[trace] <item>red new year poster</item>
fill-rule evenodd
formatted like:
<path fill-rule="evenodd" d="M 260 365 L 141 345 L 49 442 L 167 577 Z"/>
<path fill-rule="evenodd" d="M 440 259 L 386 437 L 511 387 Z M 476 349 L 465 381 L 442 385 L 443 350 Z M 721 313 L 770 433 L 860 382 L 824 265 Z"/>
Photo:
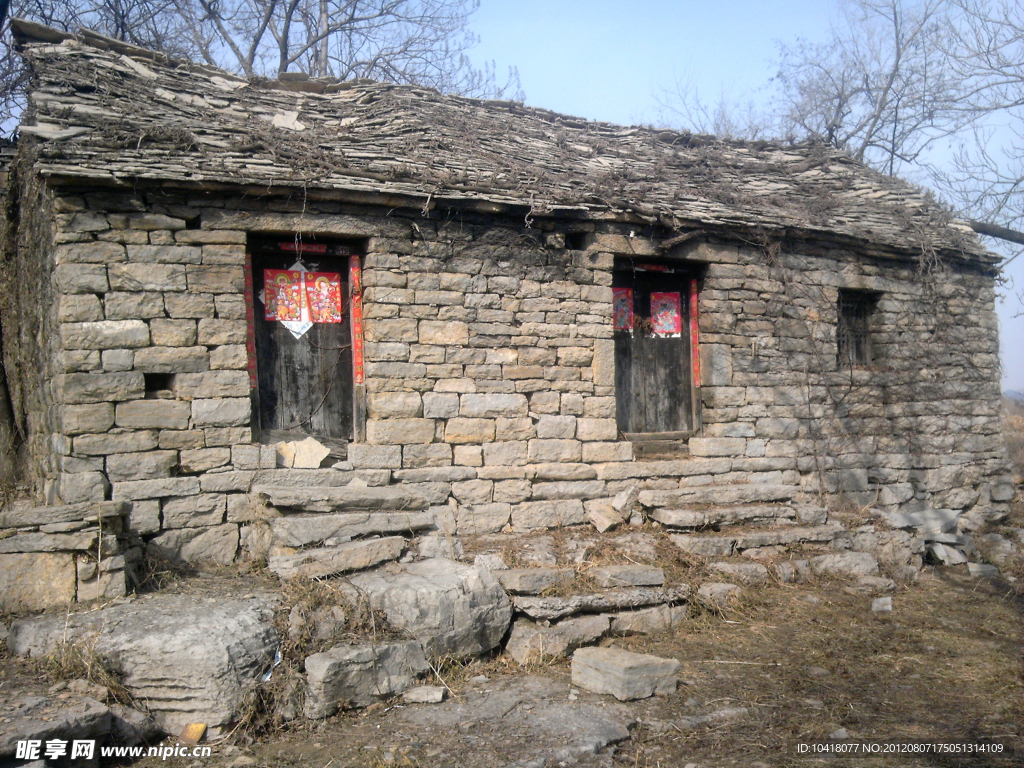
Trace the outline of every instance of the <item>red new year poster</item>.
<path fill-rule="evenodd" d="M 629 288 L 613 288 L 613 328 L 617 331 L 632 331 L 634 323 L 633 310 L 633 291 Z"/>
<path fill-rule="evenodd" d="M 651 309 L 652 333 L 656 336 L 681 336 L 682 328 L 681 297 L 679 292 L 651 292 Z"/>
<path fill-rule="evenodd" d="M 306 272 L 304 276 L 305 288 L 309 311 L 309 320 L 315 323 L 340 323 L 342 319 L 342 306 L 340 273 Z"/>
<path fill-rule="evenodd" d="M 301 321 L 303 317 L 303 308 L 302 271 L 265 269 L 264 274 L 265 304 L 265 319 L 273 321 Z"/>

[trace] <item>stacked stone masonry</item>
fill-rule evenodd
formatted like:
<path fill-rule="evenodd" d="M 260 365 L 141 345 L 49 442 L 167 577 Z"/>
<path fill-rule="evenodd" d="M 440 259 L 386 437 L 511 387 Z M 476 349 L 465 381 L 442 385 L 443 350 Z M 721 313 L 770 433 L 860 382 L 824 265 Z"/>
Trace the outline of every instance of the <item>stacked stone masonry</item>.
<path fill-rule="evenodd" d="M 364 242 L 365 440 L 348 445 L 348 463 L 315 471 L 301 483 L 333 486 L 352 481 L 427 489 L 437 528 L 463 534 L 532 530 L 583 523 L 589 510 L 634 487 L 657 491 L 713 483 L 784 483 L 892 511 L 930 507 L 959 510 L 979 521 L 1009 499 L 999 439 L 997 334 L 992 276 L 962 266 L 925 273 L 917 263 L 868 257 L 841 249 L 792 246 L 769 258 L 762 249 L 705 241 L 674 254 L 699 270 L 703 432 L 689 440 L 689 457 L 640 461 L 617 429 L 611 282 L 615 256 L 652 245 L 617 224 L 588 224 L 580 249 L 565 249 L 566 221 L 535 221 L 532 228 L 496 217 L 451 222 L 332 202 L 303 201 L 304 213 L 290 215 L 294 200 L 159 192 L 109 193 L 63 188 L 45 196 L 33 214 L 39 227 L 49 219 L 49 295 L 35 295 L 40 367 L 20 369 L 26 422 L 41 492 L 48 503 L 120 500 L 132 502 L 129 527 L 156 546 L 230 563 L 254 518 L 249 491 L 256 483 L 283 482 L 272 447 L 254 444 L 246 346 L 245 252 L 250 233 L 281 231 L 325 233 Z M 873 290 L 879 297 L 873 323 L 874 365 L 842 370 L 835 357 L 838 290 Z"/>

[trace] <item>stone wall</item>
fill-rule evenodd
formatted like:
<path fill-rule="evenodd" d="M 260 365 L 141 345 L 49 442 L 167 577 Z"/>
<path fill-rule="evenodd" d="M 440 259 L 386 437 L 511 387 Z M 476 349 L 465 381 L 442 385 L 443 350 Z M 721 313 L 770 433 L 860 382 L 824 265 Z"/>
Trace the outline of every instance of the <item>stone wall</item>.
<path fill-rule="evenodd" d="M 257 483 L 340 484 L 355 479 L 372 487 L 403 482 L 428 487 L 437 526 L 461 533 L 538 529 L 583 522 L 588 509 L 633 486 L 665 490 L 689 484 L 765 481 L 847 494 L 854 502 L 892 510 L 918 505 L 981 511 L 998 510 L 1008 495 L 998 434 L 998 364 L 992 276 L 961 271 L 921 272 L 913 262 L 887 262 L 842 251 L 785 248 L 778 254 L 720 244 L 695 245 L 676 255 L 705 266 L 701 291 L 704 433 L 689 441 L 691 459 L 634 461 L 631 444 L 617 439 L 610 285 L 615 253 L 654 253 L 649 242 L 610 225 L 579 225 L 566 249 L 566 222 L 536 221 L 532 230 L 505 220 L 404 217 L 385 209 L 309 200 L 63 191 L 54 201 L 53 248 L 37 252 L 43 262 L 52 254 L 52 308 L 52 382 L 46 392 L 54 406 L 34 419 L 36 464 L 44 468 L 47 501 L 71 503 L 109 498 L 133 502 L 130 527 L 170 551 L 229 561 L 254 514 L 247 493 Z M 245 345 L 244 258 L 247 233 L 298 231 L 362 238 L 365 243 L 366 441 L 350 444 L 347 463 L 288 479 L 275 469 L 274 451 L 253 444 Z M 837 370 L 835 349 L 836 295 L 842 287 L 881 291 L 874 334 L 878 361 L 871 370 Z"/>

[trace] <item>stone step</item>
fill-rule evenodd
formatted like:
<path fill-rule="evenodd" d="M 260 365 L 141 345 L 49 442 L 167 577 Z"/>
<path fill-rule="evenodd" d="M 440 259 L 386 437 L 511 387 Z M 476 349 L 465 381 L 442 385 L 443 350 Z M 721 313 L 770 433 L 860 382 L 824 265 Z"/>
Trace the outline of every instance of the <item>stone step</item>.
<path fill-rule="evenodd" d="M 762 483 L 692 486 L 671 490 L 646 490 L 639 493 L 638 500 L 641 505 L 648 508 L 659 508 L 676 509 L 695 506 L 722 506 L 753 503 L 778 502 L 790 501 L 801 492 L 798 486 Z"/>
<path fill-rule="evenodd" d="M 280 468 L 269 470 L 262 470 L 250 473 L 254 485 L 266 485 L 284 487 L 342 487 L 356 481 L 375 487 L 385 485 L 390 482 L 392 475 L 391 470 L 367 470 L 344 471 L 331 468 L 316 469 Z"/>
<path fill-rule="evenodd" d="M 272 518 L 269 522 L 277 544 L 290 547 L 304 547 L 334 539 L 339 542 L 368 535 L 409 533 L 433 528 L 435 524 L 434 516 L 427 511 L 407 512 L 389 512 L 355 512 L 306 515 L 298 514 Z"/>
<path fill-rule="evenodd" d="M 649 515 L 652 519 L 666 526 L 676 528 L 705 528 L 717 526 L 763 521 L 789 520 L 797 517 L 797 511 L 792 507 L 780 505 L 750 505 L 713 507 L 701 510 L 687 509 L 655 508 Z"/>
<path fill-rule="evenodd" d="M 684 551 L 705 557 L 730 555 L 748 549 L 772 546 L 786 546 L 804 543 L 828 543 L 845 530 L 840 524 L 827 524 L 826 525 L 802 527 L 798 526 L 791 526 L 778 530 L 754 531 L 716 535 L 673 534 L 669 537 L 674 544 Z"/>
<path fill-rule="evenodd" d="M 37 507 L 22 509 L 14 509 L 0 512 L 0 529 L 29 527 L 79 522 L 97 522 L 101 519 L 105 519 L 127 515 L 131 509 L 130 503 L 123 501 L 104 501 L 102 502 L 88 502 L 70 505 Z"/>
<path fill-rule="evenodd" d="M 428 499 L 420 493 L 400 487 L 334 487 L 330 486 L 316 487 L 300 487 L 269 485 L 255 485 L 251 492 L 274 506 L 314 512 L 362 511 L 379 510 L 424 510 L 428 505 Z"/>
<path fill-rule="evenodd" d="M 600 613 L 655 605 L 680 603 L 687 600 L 691 590 L 688 584 L 681 584 L 665 588 L 641 587 L 562 597 L 537 597 L 515 596 L 511 600 L 516 611 L 536 620 L 552 621 L 576 614 L 585 613 Z"/>
<path fill-rule="evenodd" d="M 386 537 L 360 540 L 346 543 L 333 547 L 311 549 L 292 554 L 273 555 L 269 558 L 268 569 L 283 579 L 288 579 L 296 577 L 319 578 L 365 569 L 400 557 L 406 543 L 402 537 Z"/>

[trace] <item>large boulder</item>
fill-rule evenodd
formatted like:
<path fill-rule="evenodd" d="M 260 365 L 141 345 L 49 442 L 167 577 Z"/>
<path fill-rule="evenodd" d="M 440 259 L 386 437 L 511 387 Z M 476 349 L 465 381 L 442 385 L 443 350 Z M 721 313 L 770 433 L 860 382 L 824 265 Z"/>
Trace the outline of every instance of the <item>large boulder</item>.
<path fill-rule="evenodd" d="M 498 645 L 509 627 L 512 611 L 508 597 L 498 581 L 488 570 L 440 558 L 430 559 L 403 565 L 396 564 L 374 571 L 357 574 L 348 579 L 350 588 L 367 597 L 373 608 L 384 612 L 391 626 L 408 631 L 421 642 L 428 657 L 450 655 L 461 657 L 486 653 Z"/>
<path fill-rule="evenodd" d="M 206 723 L 212 736 L 234 720 L 247 689 L 271 664 L 280 642 L 272 624 L 274 598 L 268 595 L 241 598 L 219 597 L 198 598 L 194 595 L 156 594 L 91 612 L 34 618 L 16 623 L 10 633 L 9 646 L 14 653 L 38 658 L 55 653 L 65 641 L 100 658 L 107 667 L 119 674 L 133 696 L 147 705 L 158 725 L 168 732 L 177 733 L 188 723 Z"/>

